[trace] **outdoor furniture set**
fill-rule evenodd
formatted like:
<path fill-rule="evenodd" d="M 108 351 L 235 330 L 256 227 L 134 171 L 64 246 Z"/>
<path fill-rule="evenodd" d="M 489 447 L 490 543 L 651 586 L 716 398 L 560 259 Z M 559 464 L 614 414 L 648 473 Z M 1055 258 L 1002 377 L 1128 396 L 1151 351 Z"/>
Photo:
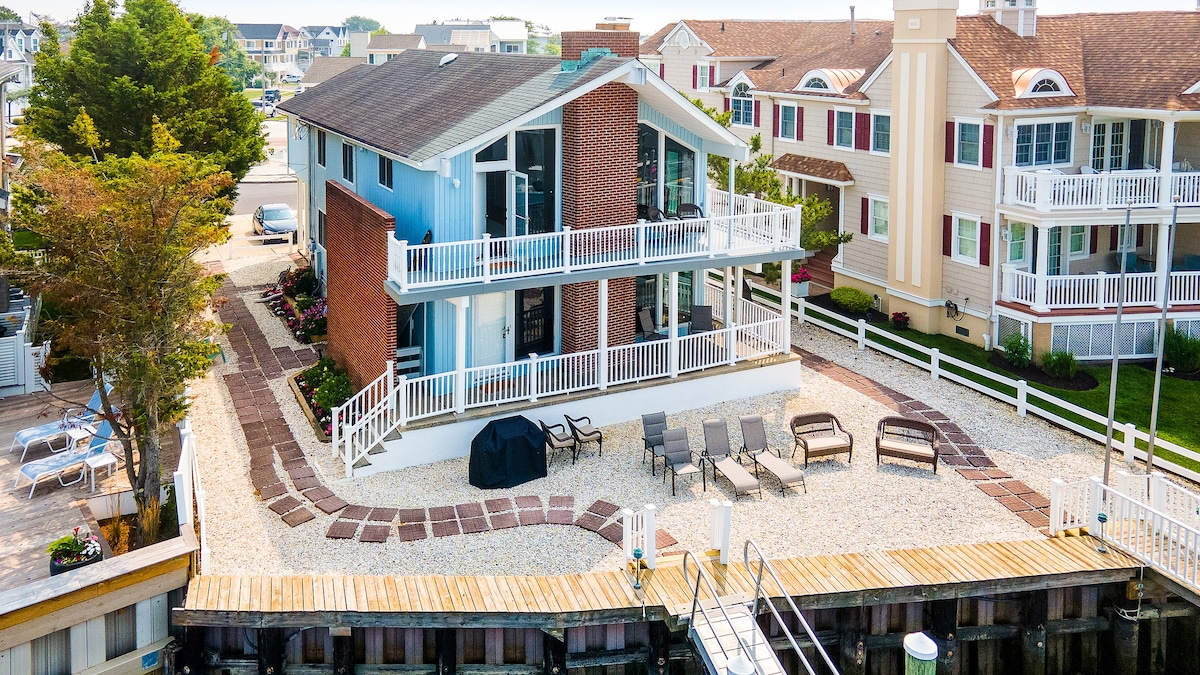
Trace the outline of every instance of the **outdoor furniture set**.
<path fill-rule="evenodd" d="M 14 486 L 19 486 L 23 478 L 31 482 L 28 498 L 32 498 L 36 486 L 42 478 L 57 476 L 61 486 L 69 486 L 83 481 L 91 474 L 93 491 L 95 484 L 95 470 L 108 467 L 110 475 L 119 462 L 117 456 L 107 452 L 108 442 L 113 436 L 110 422 L 106 419 L 99 419 L 100 395 L 96 390 L 84 411 L 78 414 L 68 410 L 62 420 L 20 430 L 16 434 L 10 448 L 11 453 L 19 444 L 22 449 L 21 462 L 23 462 L 30 447 L 44 442 L 51 451 L 51 455 L 21 464 Z M 80 472 L 78 477 L 68 481 L 65 476 L 77 467 Z M 65 439 L 62 447 L 55 447 L 54 441 L 61 437 Z M 88 439 L 87 444 L 81 447 L 80 442 Z"/>
<path fill-rule="evenodd" d="M 552 464 L 555 456 L 559 451 L 570 451 L 572 456 L 572 464 L 575 464 L 579 453 L 586 444 L 595 443 L 598 448 L 598 456 L 602 456 L 604 439 L 602 431 L 594 426 L 589 417 L 585 416 L 574 418 L 565 414 L 566 425 L 561 423 L 549 425 L 545 421 L 538 420 L 546 439 L 546 446 L 549 454 L 547 464 Z"/>

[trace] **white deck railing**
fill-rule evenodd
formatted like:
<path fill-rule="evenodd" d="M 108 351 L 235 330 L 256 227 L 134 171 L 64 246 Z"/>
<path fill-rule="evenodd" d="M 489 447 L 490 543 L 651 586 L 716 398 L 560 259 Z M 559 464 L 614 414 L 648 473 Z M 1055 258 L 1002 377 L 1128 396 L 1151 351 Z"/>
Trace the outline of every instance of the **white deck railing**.
<path fill-rule="evenodd" d="M 627 508 L 622 510 L 623 538 L 622 536 L 623 551 L 627 562 L 638 562 L 634 555 L 635 549 L 641 549 L 640 563 L 645 565 L 647 569 L 653 570 L 656 566 L 656 507 L 648 503 L 643 509 L 636 511 Z"/>
<path fill-rule="evenodd" d="M 1200 172 L 1188 173 L 1157 172 L 1153 170 L 1137 170 L 1090 174 L 1059 174 L 1048 171 L 1031 171 L 1008 167 L 1004 171 L 1004 200 L 1006 204 L 1031 207 L 1040 212 L 1097 209 L 1123 209 L 1129 204 L 1136 208 L 1155 207 L 1170 208 L 1174 195 L 1180 195 L 1180 206 L 1200 206 Z"/>
<path fill-rule="evenodd" d="M 630 266 L 660 261 L 799 249 L 800 227 L 799 207 L 789 207 L 735 194 L 731 213 L 726 193 L 709 188 L 709 198 L 718 204 L 706 218 L 647 222 L 586 229 L 565 228 L 559 232 L 499 238 L 484 235 L 482 239 L 413 245 L 388 235 L 388 277 L 401 291 L 494 281 L 617 266 Z"/>
<path fill-rule="evenodd" d="M 1051 309 L 1075 308 L 1080 309 L 1088 308 L 1099 309 L 1115 307 L 1120 287 L 1120 275 L 1102 272 L 1088 275 L 1062 275 L 1048 276 L 1039 280 L 1036 274 L 1005 266 L 1002 279 L 1001 300 Z M 1126 306 L 1154 306 L 1159 304 L 1159 274 L 1152 272 L 1126 273 L 1124 300 Z M 1200 304 L 1200 272 L 1180 271 L 1170 273 L 1168 302 L 1172 305 Z M 1044 290 L 1044 297 L 1039 298 L 1040 292 Z"/>
<path fill-rule="evenodd" d="M 537 402 L 541 397 L 556 396 L 584 390 L 603 390 L 610 386 L 670 377 L 690 372 L 762 358 L 791 348 L 782 315 L 760 306 L 752 310 L 757 323 L 735 324 L 708 332 L 552 356 L 532 355 L 527 359 L 414 378 L 394 376 L 390 362 L 385 373 L 353 396 L 347 403 L 333 411 L 332 453 L 344 461 L 347 477 L 353 477 L 353 466 L 394 430 L 421 419 L 520 401 Z"/>
<path fill-rule="evenodd" d="M 1062 530 L 1086 525 L 1090 534 L 1131 555 L 1163 574 L 1196 589 L 1200 589 L 1200 528 L 1196 527 L 1195 516 L 1164 509 L 1176 509 L 1180 504 L 1194 509 L 1196 495 L 1176 486 L 1158 488 L 1166 501 L 1168 493 L 1178 496 L 1170 503 L 1163 501 L 1163 507 L 1157 508 L 1145 500 L 1146 495 L 1153 501 L 1156 480 L 1152 475 L 1144 488 L 1149 494 L 1133 495 L 1123 492 L 1119 486 L 1104 485 L 1098 477 L 1072 483 L 1051 482 L 1051 536 Z M 1142 488 L 1136 480 L 1126 480 L 1126 487 L 1136 491 Z M 1100 523 L 1100 514 L 1106 515 L 1106 523 Z"/>

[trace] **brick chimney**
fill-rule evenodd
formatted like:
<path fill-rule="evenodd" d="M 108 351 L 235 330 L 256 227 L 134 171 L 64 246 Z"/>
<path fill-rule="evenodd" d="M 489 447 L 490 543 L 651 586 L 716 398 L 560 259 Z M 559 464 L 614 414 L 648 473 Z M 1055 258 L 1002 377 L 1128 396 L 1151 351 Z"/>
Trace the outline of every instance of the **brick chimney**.
<path fill-rule="evenodd" d="M 572 31 L 561 32 L 562 60 L 578 61 L 584 51 L 594 48 L 604 48 L 609 50 L 611 54 L 621 57 L 636 58 L 639 54 L 640 41 L 638 32 L 629 30 L 629 23 L 598 23 L 596 30 Z"/>

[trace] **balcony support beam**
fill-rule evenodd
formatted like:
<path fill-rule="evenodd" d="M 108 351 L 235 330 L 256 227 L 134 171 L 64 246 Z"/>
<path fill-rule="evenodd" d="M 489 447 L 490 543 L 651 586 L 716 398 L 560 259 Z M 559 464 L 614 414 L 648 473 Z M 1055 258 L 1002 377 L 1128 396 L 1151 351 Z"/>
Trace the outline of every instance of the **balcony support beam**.
<path fill-rule="evenodd" d="M 1031 308 L 1035 311 L 1047 311 L 1047 288 L 1049 245 L 1050 236 L 1048 227 L 1039 226 L 1034 228 L 1036 239 L 1035 300 Z"/>
<path fill-rule="evenodd" d="M 599 279 L 597 295 L 598 300 L 597 329 L 597 354 L 598 388 L 602 391 L 606 390 L 608 385 L 608 279 Z"/>
<path fill-rule="evenodd" d="M 1174 157 L 1176 122 L 1174 118 L 1163 120 L 1163 129 L 1159 171 L 1161 176 L 1160 185 L 1160 195 L 1159 200 L 1160 208 L 1167 209 L 1172 208 L 1172 169 L 1174 162 Z"/>
<path fill-rule="evenodd" d="M 674 271 L 669 273 L 668 294 L 668 326 L 669 348 L 669 377 L 674 378 L 678 376 L 679 353 L 678 318 L 678 280 L 679 272 Z"/>

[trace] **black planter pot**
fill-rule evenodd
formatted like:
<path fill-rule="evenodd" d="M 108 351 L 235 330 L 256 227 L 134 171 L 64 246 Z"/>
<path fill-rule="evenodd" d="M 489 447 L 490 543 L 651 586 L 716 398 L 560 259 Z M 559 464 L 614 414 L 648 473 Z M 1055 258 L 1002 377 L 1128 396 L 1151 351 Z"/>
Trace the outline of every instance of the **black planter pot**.
<path fill-rule="evenodd" d="M 86 566 L 103 560 L 103 554 L 102 552 L 90 558 L 78 562 L 68 563 L 59 563 L 52 558 L 50 562 L 50 576 L 54 576 L 65 572 Z"/>

